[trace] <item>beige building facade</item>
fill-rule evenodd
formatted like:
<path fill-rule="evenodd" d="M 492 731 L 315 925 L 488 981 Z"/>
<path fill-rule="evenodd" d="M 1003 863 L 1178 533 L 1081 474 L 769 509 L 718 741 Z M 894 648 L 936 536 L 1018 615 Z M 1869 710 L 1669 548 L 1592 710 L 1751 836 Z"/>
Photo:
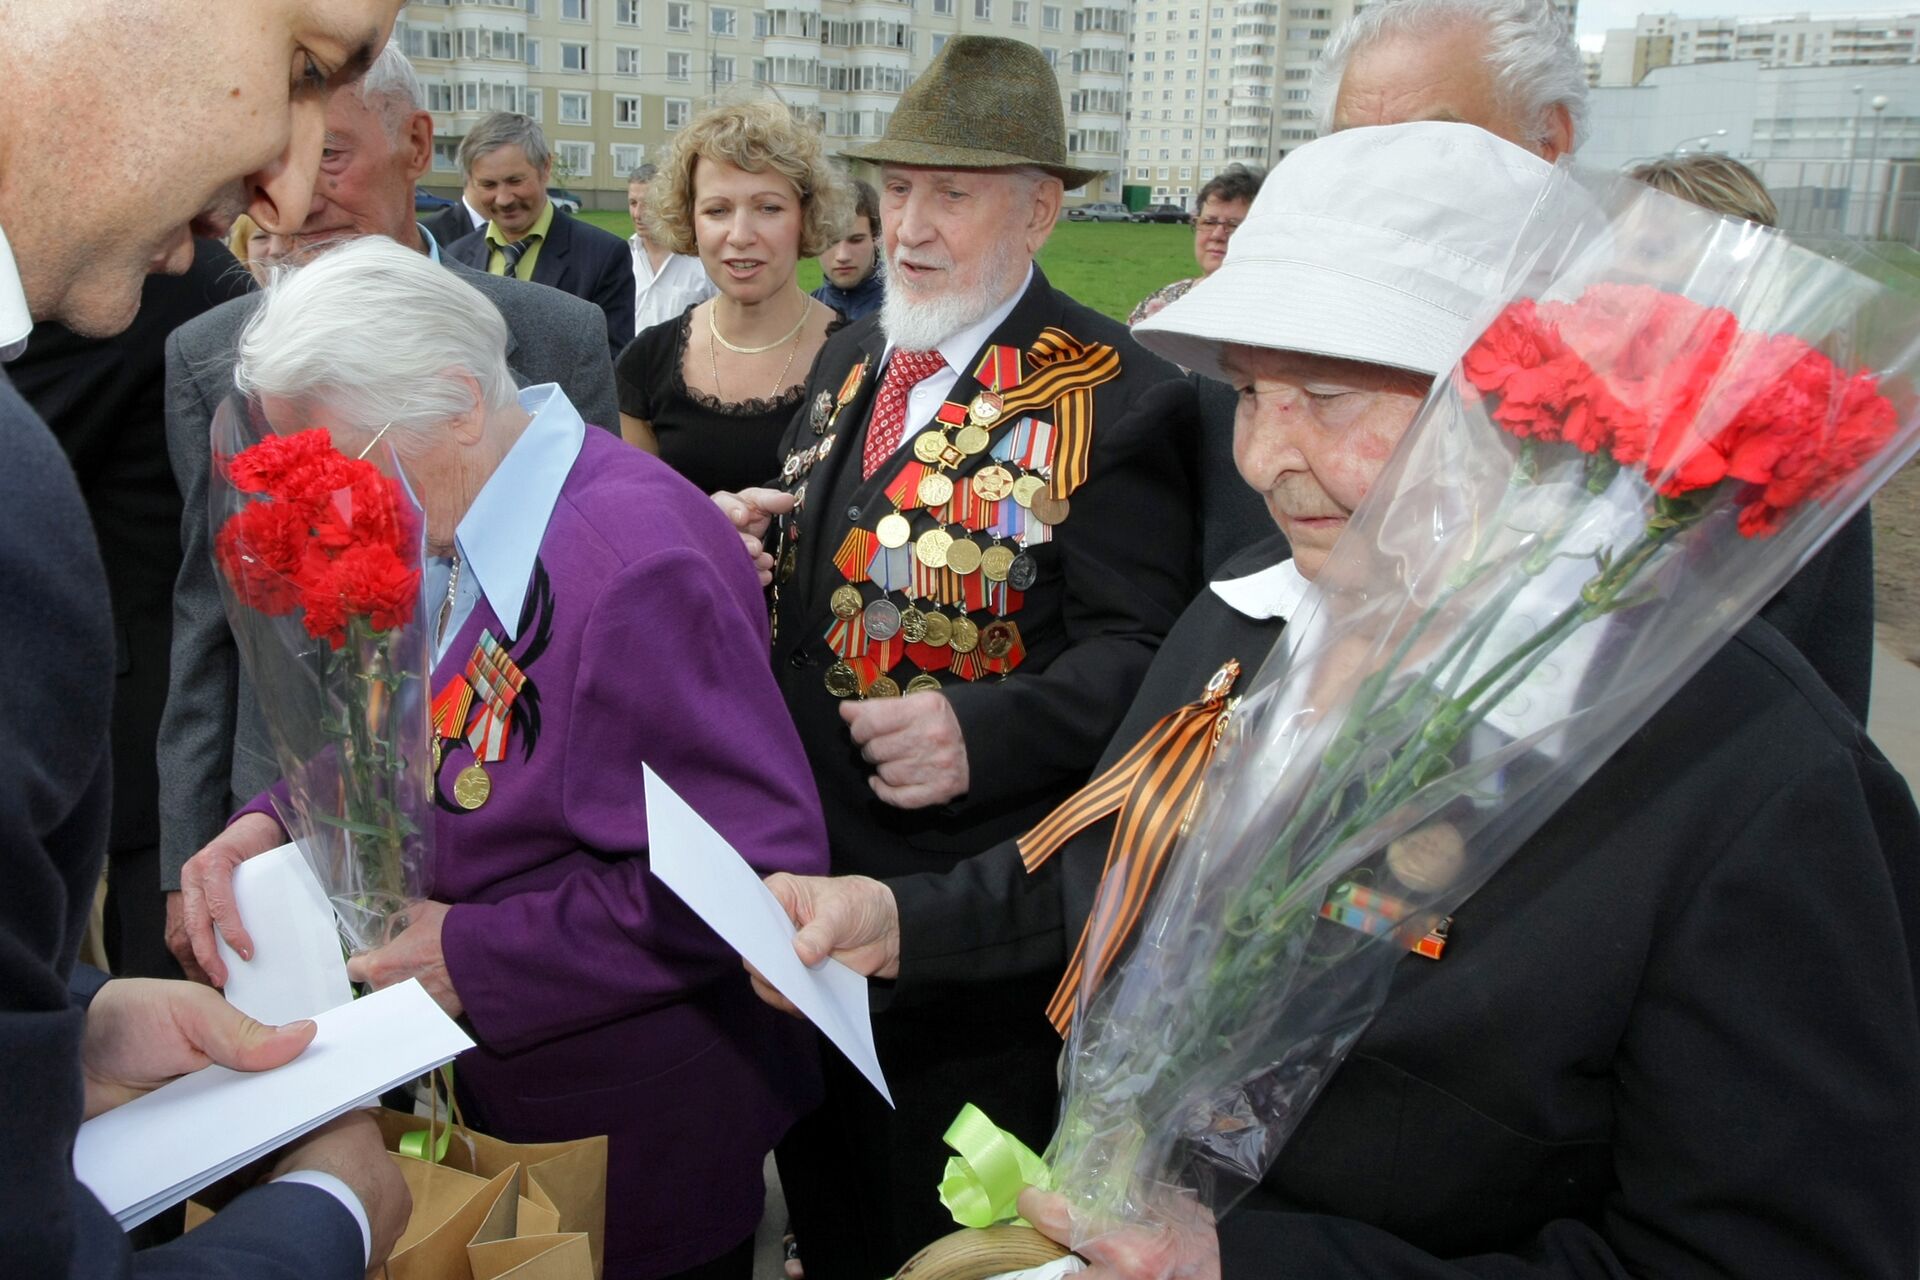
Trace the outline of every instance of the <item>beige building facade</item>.
<path fill-rule="evenodd" d="M 1634 27 L 1608 30 L 1602 50 L 1597 85 L 1610 88 L 1637 86 L 1649 72 L 1663 67 L 1750 60 L 1768 68 L 1899 66 L 1920 63 L 1920 12 L 1845 17 L 1719 18 L 1684 18 L 1670 14 L 1639 14 Z"/>

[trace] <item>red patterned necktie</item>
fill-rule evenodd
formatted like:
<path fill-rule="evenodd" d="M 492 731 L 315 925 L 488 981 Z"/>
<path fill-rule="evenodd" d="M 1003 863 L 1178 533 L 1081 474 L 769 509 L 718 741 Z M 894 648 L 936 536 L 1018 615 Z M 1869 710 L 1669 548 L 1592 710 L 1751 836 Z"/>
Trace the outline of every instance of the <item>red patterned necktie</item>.
<path fill-rule="evenodd" d="M 913 387 L 945 366 L 945 360 L 938 351 L 916 351 L 896 350 L 890 357 L 885 373 L 876 393 L 863 451 L 863 478 L 870 478 L 898 447 L 904 434 L 908 398 Z"/>

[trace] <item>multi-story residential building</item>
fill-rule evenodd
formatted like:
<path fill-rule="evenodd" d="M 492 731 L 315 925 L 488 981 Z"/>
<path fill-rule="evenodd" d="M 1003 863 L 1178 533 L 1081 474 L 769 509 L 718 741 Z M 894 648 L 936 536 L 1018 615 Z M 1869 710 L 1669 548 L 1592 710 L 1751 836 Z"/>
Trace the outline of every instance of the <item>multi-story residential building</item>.
<path fill-rule="evenodd" d="M 1847 17 L 1717 18 L 1682 18 L 1672 14 L 1642 14 L 1633 28 L 1608 30 L 1601 53 L 1600 87 L 1628 87 L 1639 84 L 1648 73 L 1661 67 L 1749 60 L 1770 68 L 1887 66 L 1920 63 L 1920 13 Z"/>
<path fill-rule="evenodd" d="M 771 94 L 822 127 L 830 151 L 839 152 L 882 134 L 900 95 L 955 33 L 1014 37 L 1039 47 L 1059 76 L 1072 162 L 1107 174 L 1077 194 L 1089 199 L 1119 199 L 1130 14 L 1121 0 L 415 0 L 402 13 L 396 34 L 425 83 L 435 121 L 435 168 L 424 184 L 449 194 L 460 185 L 456 155 L 461 137 L 484 115 L 494 110 L 520 110 L 541 121 L 556 152 L 556 176 L 593 208 L 624 208 L 626 173 L 660 154 L 670 136 L 706 104 L 735 95 Z"/>

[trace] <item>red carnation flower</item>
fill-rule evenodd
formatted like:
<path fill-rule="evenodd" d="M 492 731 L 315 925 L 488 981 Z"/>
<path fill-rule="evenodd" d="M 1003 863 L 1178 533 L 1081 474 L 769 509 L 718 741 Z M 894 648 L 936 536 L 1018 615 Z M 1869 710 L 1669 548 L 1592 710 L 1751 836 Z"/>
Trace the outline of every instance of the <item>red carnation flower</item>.
<path fill-rule="evenodd" d="M 1504 390 L 1517 374 L 1547 364 L 1561 348 L 1556 336 L 1540 317 L 1532 299 L 1523 299 L 1507 306 L 1464 356 L 1461 367 L 1470 384 L 1484 395 Z"/>
<path fill-rule="evenodd" d="M 235 488 L 243 492 L 288 496 L 292 489 L 307 489 L 316 473 L 330 470 L 333 460 L 342 460 L 326 431 L 315 428 L 288 435 L 272 435 L 234 456 L 228 464 L 228 475 Z"/>
<path fill-rule="evenodd" d="M 390 545 L 361 545 L 347 549 L 334 561 L 332 582 L 347 613 L 367 618 L 372 630 L 383 631 L 405 625 L 413 617 L 421 573 L 405 565 Z"/>
<path fill-rule="evenodd" d="M 305 517 L 298 511 L 281 503 L 252 503 L 226 522 L 216 539 L 214 551 L 217 562 L 239 598 L 268 616 L 282 616 L 297 606 L 299 595 L 295 579 L 300 570 L 309 532 Z"/>

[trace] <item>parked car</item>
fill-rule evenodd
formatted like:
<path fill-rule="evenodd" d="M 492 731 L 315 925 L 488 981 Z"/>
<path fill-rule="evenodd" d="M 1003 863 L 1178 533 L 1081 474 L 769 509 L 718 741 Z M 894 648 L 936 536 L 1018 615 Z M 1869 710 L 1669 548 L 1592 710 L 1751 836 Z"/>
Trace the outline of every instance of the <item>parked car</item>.
<path fill-rule="evenodd" d="M 1189 214 L 1178 205 L 1170 203 L 1151 204 L 1131 215 L 1132 221 L 1139 223 L 1166 223 L 1185 224 L 1189 222 Z"/>
<path fill-rule="evenodd" d="M 455 202 L 424 190 L 416 189 L 415 196 L 415 211 L 436 211 L 450 206 Z"/>
<path fill-rule="evenodd" d="M 580 198 L 564 188 L 547 188 L 547 193 L 552 203 L 567 214 L 577 214 L 583 206 Z"/>
<path fill-rule="evenodd" d="M 1130 212 L 1124 205 L 1116 202 L 1091 202 L 1070 208 L 1066 212 L 1067 219 L 1074 221 L 1123 222 L 1130 220 Z"/>

